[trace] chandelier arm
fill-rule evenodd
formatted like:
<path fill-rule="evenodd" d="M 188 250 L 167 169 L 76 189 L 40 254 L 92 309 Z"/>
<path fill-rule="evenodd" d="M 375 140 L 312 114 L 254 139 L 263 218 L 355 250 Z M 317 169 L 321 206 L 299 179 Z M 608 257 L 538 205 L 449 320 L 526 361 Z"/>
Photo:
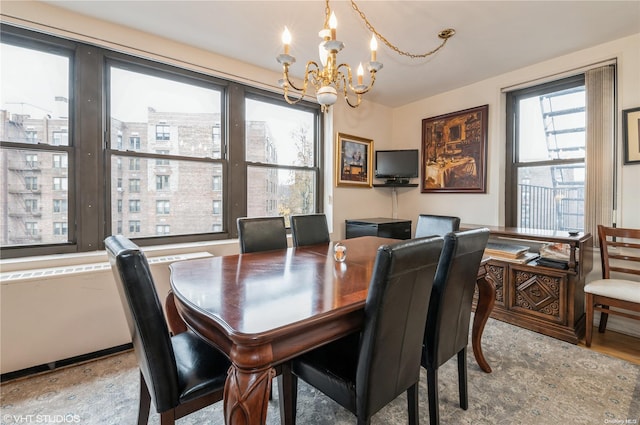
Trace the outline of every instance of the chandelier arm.
<path fill-rule="evenodd" d="M 416 54 L 401 50 L 378 32 L 369 21 L 364 13 L 358 7 L 354 0 L 350 0 L 351 4 L 355 12 L 359 14 L 360 17 L 364 22 L 368 30 L 370 31 L 386 45 L 391 49 L 400 55 L 406 56 L 414 59 L 427 57 L 435 53 L 445 46 L 449 38 L 455 35 L 455 30 L 450 28 L 441 31 L 437 36 L 443 40 L 438 47 L 426 53 Z"/>
<path fill-rule="evenodd" d="M 363 94 L 356 91 L 351 87 L 351 84 L 347 84 L 345 74 L 341 72 L 338 75 L 342 82 L 343 94 L 344 98 L 348 105 L 352 108 L 356 108 L 360 105 L 361 101 L 361 95 Z M 357 99 L 357 103 L 352 103 L 348 95 L 348 86 L 356 95 Z"/>
<path fill-rule="evenodd" d="M 305 74 L 303 81 L 303 86 L 300 88 L 295 85 L 289 76 L 288 66 L 283 66 L 283 75 L 284 79 L 290 87 L 299 92 L 303 92 L 303 96 L 306 91 L 308 83 L 318 78 L 316 75 L 318 71 L 319 67 L 317 63 L 313 61 L 309 61 L 305 67 Z M 310 69 L 311 65 L 315 67 L 315 69 Z"/>
<path fill-rule="evenodd" d="M 373 87 L 375 82 L 375 78 L 376 72 L 372 70 L 370 73 L 370 83 L 363 89 L 358 90 L 352 84 L 352 72 L 349 65 L 344 63 L 339 65 L 336 69 L 339 70 L 343 67 L 347 69 L 348 75 L 348 79 L 344 77 L 344 73 L 339 73 L 342 77 L 343 83 L 345 86 L 345 93 L 347 87 L 354 93 L 360 95 L 368 93 Z M 346 81 L 348 80 L 348 86 Z"/>

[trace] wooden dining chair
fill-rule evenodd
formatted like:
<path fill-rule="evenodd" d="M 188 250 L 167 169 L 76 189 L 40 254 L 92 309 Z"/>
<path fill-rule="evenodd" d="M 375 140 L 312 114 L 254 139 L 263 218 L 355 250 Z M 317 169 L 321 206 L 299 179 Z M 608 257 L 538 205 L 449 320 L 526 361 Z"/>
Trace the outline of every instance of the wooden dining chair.
<path fill-rule="evenodd" d="M 296 358 L 282 367 L 282 378 L 279 382 L 280 390 L 281 416 L 290 421 L 286 424 L 295 425 L 296 414 L 297 378 L 301 379 L 313 386 L 356 415 L 358 425 L 369 424 L 372 416 L 402 393 L 407 391 L 409 424 L 418 425 L 418 386 L 422 340 L 433 280 L 443 243 L 441 237 L 408 240 L 391 245 L 381 246 L 378 250 L 364 308 L 364 321 L 362 331 L 347 336 Z"/>
<path fill-rule="evenodd" d="M 138 425 L 147 425 L 151 400 L 160 416 L 161 425 L 175 424 L 175 420 L 222 400 L 224 386 L 230 363 L 226 357 L 192 332 L 186 331 L 171 337 L 169 332 L 148 263 L 144 254 L 133 242 L 121 235 L 107 237 L 105 245 L 131 336 L 140 372 L 140 389 L 138 419 Z"/>
<path fill-rule="evenodd" d="M 247 253 L 274 250 L 277 249 L 285 249 L 288 247 L 284 217 L 280 216 L 274 217 L 242 217 L 237 219 L 237 225 L 240 248 L 240 253 Z"/>
<path fill-rule="evenodd" d="M 456 233 L 450 232 L 444 238 L 444 245 L 435 277 L 426 322 L 423 344 L 422 365 L 427 370 L 427 382 L 430 425 L 439 425 L 438 368 L 457 354 L 460 407 L 466 411 L 468 407 L 467 376 L 467 362 L 466 357 L 469 334 L 469 326 L 477 274 L 489 236 L 489 229 L 483 228 Z"/>
<path fill-rule="evenodd" d="M 598 225 L 598 236 L 599 240 L 602 271 L 602 278 L 586 284 L 584 288 L 585 296 L 586 321 L 585 344 L 587 348 L 591 346 L 593 329 L 594 311 L 600 311 L 599 333 L 605 332 L 609 313 L 640 321 L 640 229 L 616 228 Z"/>
<path fill-rule="evenodd" d="M 443 236 L 450 232 L 458 231 L 460 224 L 460 218 L 453 216 L 434 215 L 428 214 L 419 214 L 416 227 L 415 236 L 417 238 L 437 235 L 439 236 Z"/>
<path fill-rule="evenodd" d="M 299 214 L 297 215 L 291 215 L 290 219 L 291 223 L 291 230 L 293 245 L 296 246 L 306 246 L 324 243 L 328 244 L 330 241 L 330 236 L 328 228 L 327 221 L 325 214 Z"/>

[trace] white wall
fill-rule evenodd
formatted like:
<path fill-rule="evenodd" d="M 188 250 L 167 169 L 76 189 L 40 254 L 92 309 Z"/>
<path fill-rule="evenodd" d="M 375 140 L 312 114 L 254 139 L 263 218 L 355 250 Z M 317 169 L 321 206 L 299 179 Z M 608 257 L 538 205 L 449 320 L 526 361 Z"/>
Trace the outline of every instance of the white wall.
<path fill-rule="evenodd" d="M 487 194 L 422 194 L 417 190 L 401 195 L 399 201 L 400 215 L 411 219 L 422 213 L 434 213 L 460 216 L 463 223 L 498 225 L 504 223 L 504 186 L 506 109 L 503 88 L 543 79 L 575 69 L 610 59 L 618 59 L 618 111 L 640 105 L 640 34 L 557 58 L 419 101 L 393 110 L 393 140 L 399 143 L 393 147 L 404 148 L 421 148 L 421 119 L 482 105 L 489 104 L 487 175 Z M 618 169 L 620 178 L 619 211 L 618 227 L 640 227 L 640 192 L 636 184 L 640 179 L 640 165 L 620 165 Z M 619 163 L 622 164 L 622 132 L 618 132 Z M 618 121 L 618 128 L 621 128 L 621 112 Z"/>

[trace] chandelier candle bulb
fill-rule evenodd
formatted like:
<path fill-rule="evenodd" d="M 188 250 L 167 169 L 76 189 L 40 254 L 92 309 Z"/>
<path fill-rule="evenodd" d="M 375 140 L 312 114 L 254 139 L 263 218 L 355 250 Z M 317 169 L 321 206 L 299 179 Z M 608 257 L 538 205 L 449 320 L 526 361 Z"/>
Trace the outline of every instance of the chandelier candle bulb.
<path fill-rule="evenodd" d="M 284 45 L 284 54 L 287 55 L 289 54 L 290 48 L 291 39 L 291 35 L 287 27 L 285 26 L 282 36 L 282 41 Z"/>
<path fill-rule="evenodd" d="M 362 85 L 363 83 L 363 78 L 364 70 L 362 64 L 361 62 L 357 70 L 357 83 L 358 85 Z"/>
<path fill-rule="evenodd" d="M 331 40 L 336 40 L 337 20 L 337 19 L 334 12 L 332 12 L 329 20 L 329 24 L 331 32 L 330 31 L 331 36 Z"/>
<path fill-rule="evenodd" d="M 373 34 L 370 42 L 371 56 L 371 62 L 376 62 L 377 58 L 377 47 L 378 47 L 376 38 L 375 37 Z"/>

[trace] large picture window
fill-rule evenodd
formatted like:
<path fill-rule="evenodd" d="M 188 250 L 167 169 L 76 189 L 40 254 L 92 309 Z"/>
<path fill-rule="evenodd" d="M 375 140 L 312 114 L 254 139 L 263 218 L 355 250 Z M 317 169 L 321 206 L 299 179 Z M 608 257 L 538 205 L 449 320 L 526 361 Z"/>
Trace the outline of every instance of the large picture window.
<path fill-rule="evenodd" d="M 298 212 L 320 212 L 321 160 L 320 106 L 304 101 L 291 106 L 278 96 L 238 83 L 85 44 L 2 25 L 2 43 L 0 171 L 8 180 L 0 190 L 0 240 L 2 258 L 99 250 L 106 236 L 119 233 L 134 239 L 140 246 L 159 244 L 233 238 L 237 236 L 236 219 L 243 216 L 270 215 L 288 216 Z M 231 122 L 245 125 L 226 126 Z"/>

